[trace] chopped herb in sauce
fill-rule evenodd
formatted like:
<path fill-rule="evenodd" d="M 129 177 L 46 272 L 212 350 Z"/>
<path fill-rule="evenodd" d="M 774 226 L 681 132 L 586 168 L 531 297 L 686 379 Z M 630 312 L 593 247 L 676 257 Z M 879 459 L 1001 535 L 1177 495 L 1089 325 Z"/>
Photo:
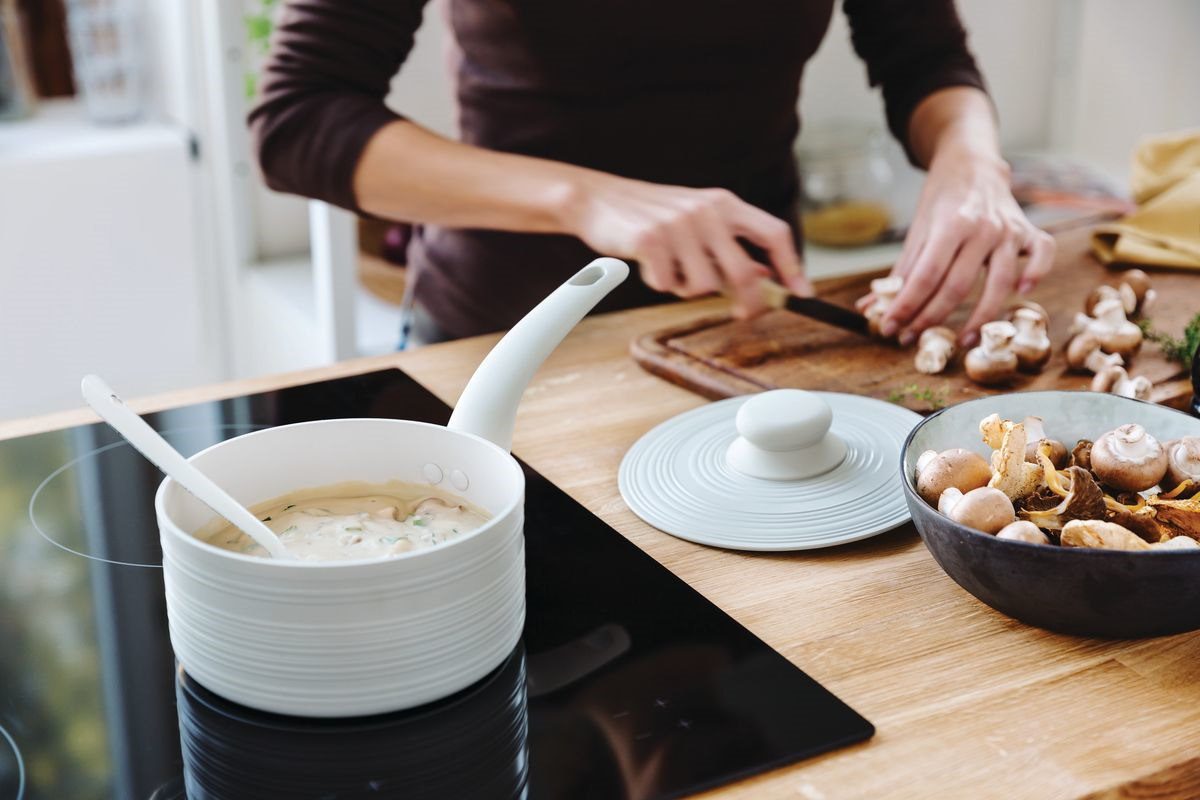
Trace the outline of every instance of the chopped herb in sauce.
<path fill-rule="evenodd" d="M 263 518 L 261 521 L 264 522 L 268 522 L 272 520 L 272 516 L 268 516 Z"/>

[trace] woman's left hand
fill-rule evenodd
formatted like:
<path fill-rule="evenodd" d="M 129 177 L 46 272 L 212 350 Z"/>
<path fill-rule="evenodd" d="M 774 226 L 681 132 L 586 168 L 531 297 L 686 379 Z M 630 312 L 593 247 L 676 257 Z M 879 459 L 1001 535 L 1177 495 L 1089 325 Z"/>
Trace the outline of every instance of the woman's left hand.
<path fill-rule="evenodd" d="M 997 317 L 1013 290 L 1028 293 L 1053 266 L 1056 241 L 1028 221 L 1011 193 L 1009 167 L 1002 159 L 951 147 L 938 149 L 930 168 L 901 256 L 891 273 L 905 277 L 904 286 L 882 319 L 881 332 L 886 336 L 897 335 L 904 346 L 914 341 L 924 329 L 942 322 L 968 295 L 982 270 L 986 273 L 984 290 L 960 334 L 960 343 L 969 347 L 977 341 L 979 326 Z M 1025 257 L 1023 268 L 1018 262 Z"/>

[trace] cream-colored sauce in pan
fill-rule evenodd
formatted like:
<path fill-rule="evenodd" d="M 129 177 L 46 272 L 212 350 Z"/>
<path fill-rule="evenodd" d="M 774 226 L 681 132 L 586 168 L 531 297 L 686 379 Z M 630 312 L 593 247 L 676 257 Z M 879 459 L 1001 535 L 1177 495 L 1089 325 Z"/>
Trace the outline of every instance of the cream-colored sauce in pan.
<path fill-rule="evenodd" d="M 479 527 L 490 519 L 490 515 L 457 496 L 429 486 L 393 481 L 385 484 L 350 482 L 299 491 L 253 506 L 250 510 L 278 535 L 287 550 L 298 559 L 314 561 L 351 560 L 392 556 L 435 546 Z M 267 551 L 223 519 L 219 518 L 197 531 L 197 537 L 220 548 L 255 556 L 268 557 Z"/>

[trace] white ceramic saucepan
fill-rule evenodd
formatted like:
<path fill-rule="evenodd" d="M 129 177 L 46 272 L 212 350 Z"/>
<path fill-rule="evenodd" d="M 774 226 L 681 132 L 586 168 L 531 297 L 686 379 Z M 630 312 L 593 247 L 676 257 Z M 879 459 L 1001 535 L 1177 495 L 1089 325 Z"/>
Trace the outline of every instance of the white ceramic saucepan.
<path fill-rule="evenodd" d="M 493 515 L 487 524 L 448 543 L 386 559 L 319 562 L 254 557 L 214 547 L 192 535 L 214 517 L 211 511 L 172 480 L 164 480 L 156 495 L 171 642 L 180 663 L 196 681 L 225 697 L 254 708 L 286 714 L 323 717 L 376 714 L 417 706 L 449 695 L 474 683 L 500 664 L 516 645 L 524 623 L 523 471 L 509 453 L 517 403 L 536 369 L 585 313 L 629 274 L 626 263 L 602 257 L 581 270 L 527 315 L 496 345 L 471 378 L 446 428 L 410 420 L 342 419 L 289 425 L 250 433 L 210 447 L 189 460 L 243 505 L 250 506 L 300 489 L 350 481 L 425 483 L 454 492 Z"/>

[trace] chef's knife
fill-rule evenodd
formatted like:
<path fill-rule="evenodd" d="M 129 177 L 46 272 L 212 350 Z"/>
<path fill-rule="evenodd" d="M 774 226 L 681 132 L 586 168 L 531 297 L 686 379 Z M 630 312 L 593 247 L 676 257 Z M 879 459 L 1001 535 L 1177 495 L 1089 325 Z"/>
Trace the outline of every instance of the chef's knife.
<path fill-rule="evenodd" d="M 770 306 L 777 308 L 782 308 L 829 325 L 865 336 L 870 336 L 868 321 L 864 316 L 855 311 L 829 302 L 816 297 L 801 297 L 792 294 L 782 287 L 772 282 L 765 282 L 765 290 Z"/>

